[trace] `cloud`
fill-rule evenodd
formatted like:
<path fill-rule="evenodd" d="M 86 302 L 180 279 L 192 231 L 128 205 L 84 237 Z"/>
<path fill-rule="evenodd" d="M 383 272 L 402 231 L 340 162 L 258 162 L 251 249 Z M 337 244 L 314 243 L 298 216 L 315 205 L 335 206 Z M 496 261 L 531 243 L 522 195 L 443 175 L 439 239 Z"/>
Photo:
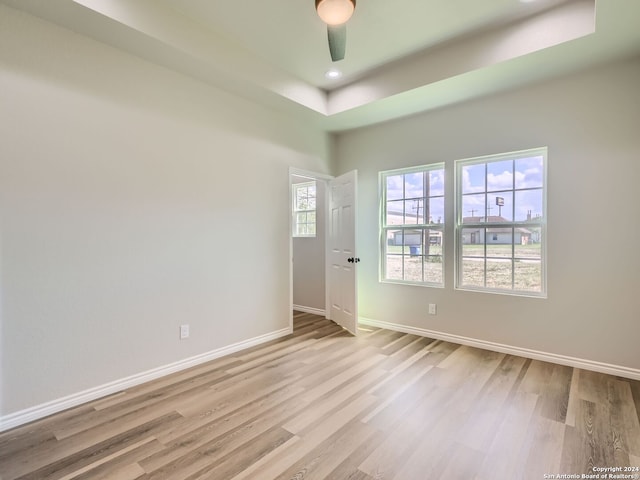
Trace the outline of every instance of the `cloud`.
<path fill-rule="evenodd" d="M 505 171 L 499 174 L 488 173 L 487 178 L 487 186 L 489 190 L 505 190 L 513 188 L 513 175 L 510 171 Z"/>
<path fill-rule="evenodd" d="M 403 175 L 395 175 L 386 177 L 387 199 L 399 199 L 403 198 L 404 182 Z"/>
<path fill-rule="evenodd" d="M 444 185 L 445 177 L 444 170 L 440 169 L 441 170 L 435 170 L 430 172 L 430 196 L 440 195 L 444 195 Z"/>

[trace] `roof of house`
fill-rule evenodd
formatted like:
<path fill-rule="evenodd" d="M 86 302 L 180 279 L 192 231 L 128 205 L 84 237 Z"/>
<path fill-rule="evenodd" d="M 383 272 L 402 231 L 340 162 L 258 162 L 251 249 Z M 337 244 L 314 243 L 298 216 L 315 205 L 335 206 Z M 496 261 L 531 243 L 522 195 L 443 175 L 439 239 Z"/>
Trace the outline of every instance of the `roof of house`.
<path fill-rule="evenodd" d="M 510 222 L 504 218 L 500 216 L 490 216 L 486 217 L 474 216 L 469 217 L 463 217 L 462 224 L 483 223 L 505 223 Z M 493 227 L 488 226 L 487 228 L 491 228 L 491 233 L 510 233 L 512 228 L 507 228 Z M 514 230 L 518 233 L 525 234 L 530 234 L 532 233 L 529 229 L 518 227 Z"/>

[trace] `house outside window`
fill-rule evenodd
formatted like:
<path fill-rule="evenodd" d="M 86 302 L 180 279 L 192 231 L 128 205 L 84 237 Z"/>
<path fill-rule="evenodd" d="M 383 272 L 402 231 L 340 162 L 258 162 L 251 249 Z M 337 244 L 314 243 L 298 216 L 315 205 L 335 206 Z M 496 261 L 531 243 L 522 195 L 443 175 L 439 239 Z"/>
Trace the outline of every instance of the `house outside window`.
<path fill-rule="evenodd" d="M 524 151 L 456 161 L 456 288 L 500 293 L 546 297 L 546 178 L 547 148 L 539 148 Z"/>
<path fill-rule="evenodd" d="M 292 223 L 293 231 L 293 237 L 316 237 L 316 181 L 310 182 L 298 183 L 292 185 L 292 205 L 293 219 Z"/>
<path fill-rule="evenodd" d="M 440 163 L 426 166 L 380 172 L 381 226 L 381 249 L 380 278 L 382 282 L 401 283 L 443 287 L 444 283 L 443 257 L 444 235 L 444 164 Z"/>

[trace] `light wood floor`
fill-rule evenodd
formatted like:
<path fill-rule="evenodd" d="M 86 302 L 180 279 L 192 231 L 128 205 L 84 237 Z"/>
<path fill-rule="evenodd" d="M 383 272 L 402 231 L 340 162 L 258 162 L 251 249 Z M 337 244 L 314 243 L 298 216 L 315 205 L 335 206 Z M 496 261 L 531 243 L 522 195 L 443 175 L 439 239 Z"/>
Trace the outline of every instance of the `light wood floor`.
<path fill-rule="evenodd" d="M 334 324 L 315 315 L 295 313 L 295 334 L 143 385 L 0 434 L 0 479 L 27 479 L 187 479 L 192 480 L 253 479 L 321 479 L 484 480 L 543 479 L 545 474 L 592 474 L 592 467 L 640 466 L 640 382 L 384 330 L 365 330 L 360 338 L 349 337 Z"/>

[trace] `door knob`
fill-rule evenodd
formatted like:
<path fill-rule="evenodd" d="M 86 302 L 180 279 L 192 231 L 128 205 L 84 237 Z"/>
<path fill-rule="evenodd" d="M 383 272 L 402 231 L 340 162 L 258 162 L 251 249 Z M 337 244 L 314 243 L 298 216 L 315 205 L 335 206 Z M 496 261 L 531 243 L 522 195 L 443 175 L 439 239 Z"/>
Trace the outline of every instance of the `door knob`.
<path fill-rule="evenodd" d="M 359 263 L 360 261 L 360 259 L 356 257 L 351 257 L 346 260 L 350 263 Z"/>

